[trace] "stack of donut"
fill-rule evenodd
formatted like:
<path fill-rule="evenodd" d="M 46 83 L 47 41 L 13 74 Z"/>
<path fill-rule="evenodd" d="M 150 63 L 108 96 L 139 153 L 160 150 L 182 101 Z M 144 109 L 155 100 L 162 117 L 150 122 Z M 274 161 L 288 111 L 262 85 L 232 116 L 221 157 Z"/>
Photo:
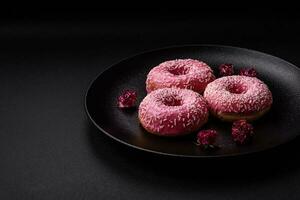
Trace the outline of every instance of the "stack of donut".
<path fill-rule="evenodd" d="M 254 77 L 234 75 L 216 79 L 211 68 L 205 63 L 201 61 L 192 59 L 179 59 L 164 62 L 153 68 L 147 76 L 146 85 L 147 95 L 140 104 L 138 115 L 141 124 L 148 132 L 162 136 L 178 136 L 187 134 L 196 131 L 208 121 L 209 112 L 214 116 L 225 121 L 233 121 L 243 119 L 251 121 L 260 117 L 270 109 L 272 102 L 272 95 L 266 84 Z"/>

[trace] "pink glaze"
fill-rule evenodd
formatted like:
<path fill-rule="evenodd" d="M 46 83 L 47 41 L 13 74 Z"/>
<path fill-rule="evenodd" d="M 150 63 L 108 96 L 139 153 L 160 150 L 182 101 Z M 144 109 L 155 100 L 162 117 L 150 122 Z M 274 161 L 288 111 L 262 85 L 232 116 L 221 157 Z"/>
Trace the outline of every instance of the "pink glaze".
<path fill-rule="evenodd" d="M 207 105 L 204 99 L 201 95 L 197 93 L 187 89 L 171 88 L 163 88 L 154 91 L 150 93 L 144 98 L 139 107 L 139 119 L 143 127 L 148 131 L 154 134 L 165 136 L 174 136 L 183 135 L 191 132 L 196 130 L 202 126 L 208 119 L 209 112 L 208 111 Z"/>
<path fill-rule="evenodd" d="M 148 93 L 152 91 L 160 88 L 171 87 L 175 87 L 194 90 L 196 92 L 202 93 L 207 85 L 209 83 L 215 79 L 212 69 L 205 63 L 201 61 L 190 59 L 178 59 L 176 60 L 172 60 L 164 62 L 153 68 L 149 73 L 147 77 L 146 84 L 146 89 Z"/>
<path fill-rule="evenodd" d="M 262 111 L 270 107 L 272 103 L 272 95 L 266 84 L 265 84 L 260 80 L 254 77 L 240 76 L 230 76 L 219 78 L 207 85 L 204 94 L 204 98 L 206 99 L 209 106 L 212 111 L 217 114 L 227 113 L 242 114 L 249 114 L 257 112 Z"/>

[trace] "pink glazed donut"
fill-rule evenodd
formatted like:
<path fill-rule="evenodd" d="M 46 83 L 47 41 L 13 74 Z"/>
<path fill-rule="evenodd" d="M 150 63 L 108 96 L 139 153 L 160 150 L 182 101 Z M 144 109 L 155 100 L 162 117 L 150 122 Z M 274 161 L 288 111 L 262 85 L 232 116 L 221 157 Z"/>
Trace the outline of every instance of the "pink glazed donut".
<path fill-rule="evenodd" d="M 148 94 L 143 100 L 140 104 L 138 114 L 139 119 L 141 124 L 147 131 L 156 135 L 165 136 L 179 136 L 187 134 L 192 132 L 198 129 L 207 122 L 209 113 L 207 105 L 204 98 L 199 94 L 191 90 L 186 89 L 172 88 L 163 88 L 154 91 Z"/>
<path fill-rule="evenodd" d="M 205 63 L 201 61 L 197 60 L 189 59 L 179 59 L 175 60 L 172 60 L 164 62 L 155 67 L 151 70 L 147 76 L 146 85 L 146 89 L 148 93 L 160 88 L 175 87 L 194 90 L 195 92 L 202 93 L 207 85 L 209 83 L 215 79 L 212 69 Z"/>
<path fill-rule="evenodd" d="M 243 119 L 250 121 L 257 119 L 263 115 L 269 110 L 271 106 L 273 101 L 272 94 L 267 85 L 260 80 L 254 77 L 240 76 L 227 76 L 217 79 L 209 84 L 208 84 L 204 92 L 204 96 L 209 106 L 211 113 L 221 119 L 225 121 L 233 121 Z"/>

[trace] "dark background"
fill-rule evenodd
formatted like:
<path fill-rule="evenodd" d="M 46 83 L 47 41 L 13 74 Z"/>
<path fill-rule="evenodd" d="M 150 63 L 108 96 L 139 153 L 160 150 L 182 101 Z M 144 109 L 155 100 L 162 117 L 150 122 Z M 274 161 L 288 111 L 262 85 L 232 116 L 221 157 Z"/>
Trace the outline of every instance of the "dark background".
<path fill-rule="evenodd" d="M 136 151 L 115 142 L 100 132 L 89 123 L 84 110 L 84 95 L 91 81 L 100 73 L 118 60 L 143 51 L 172 45 L 191 44 L 221 44 L 249 48 L 275 55 L 300 66 L 299 46 L 300 38 L 300 18 L 296 9 L 247 9 L 199 7 L 191 9 L 145 9 L 141 10 L 131 9 L 65 9 L 2 9 L 0 16 L 0 153 L 0 199 L 161 199 L 300 199 L 300 188 L 299 139 L 279 148 L 256 155 L 231 159 L 205 160 L 169 158 Z"/>

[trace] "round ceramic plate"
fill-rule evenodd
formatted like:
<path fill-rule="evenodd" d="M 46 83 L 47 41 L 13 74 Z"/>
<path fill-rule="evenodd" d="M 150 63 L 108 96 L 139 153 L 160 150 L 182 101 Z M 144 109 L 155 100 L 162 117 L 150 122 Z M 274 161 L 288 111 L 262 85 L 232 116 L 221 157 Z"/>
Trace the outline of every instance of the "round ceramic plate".
<path fill-rule="evenodd" d="M 196 45 L 194 46 L 186 46 L 165 48 L 144 53 L 131 57 L 115 64 L 105 71 L 94 80 L 87 91 L 85 104 L 87 113 L 90 119 L 99 130 L 119 142 L 134 148 L 154 153 L 174 156 L 193 157 L 218 157 L 233 156 L 258 152 L 272 148 L 290 141 L 300 134 L 300 70 L 295 66 L 279 58 L 263 53 L 251 50 L 240 48 L 224 46 L 208 45 Z M 138 107 L 126 110 L 122 110 L 117 107 L 117 98 L 123 90 L 128 89 L 136 90 L 138 94 L 138 105 L 146 95 L 145 86 L 146 75 L 154 67 L 165 60 L 180 59 L 189 58 L 202 60 L 211 66 L 217 76 L 218 70 L 218 66 L 222 63 L 230 63 L 234 64 L 236 70 L 243 67 L 253 66 L 259 73 L 258 77 L 268 85 L 273 94 L 274 102 L 270 111 L 260 119 L 254 122 L 255 132 L 255 136 L 251 144 L 239 146 L 234 143 L 231 138 L 231 124 L 220 121 L 211 117 L 209 121 L 202 129 L 211 128 L 218 130 L 219 135 L 217 142 L 220 147 L 218 150 L 210 151 L 204 151 L 195 144 L 196 132 L 187 136 L 175 138 L 166 138 L 157 136 L 147 133 L 140 125 L 137 115 Z"/>

